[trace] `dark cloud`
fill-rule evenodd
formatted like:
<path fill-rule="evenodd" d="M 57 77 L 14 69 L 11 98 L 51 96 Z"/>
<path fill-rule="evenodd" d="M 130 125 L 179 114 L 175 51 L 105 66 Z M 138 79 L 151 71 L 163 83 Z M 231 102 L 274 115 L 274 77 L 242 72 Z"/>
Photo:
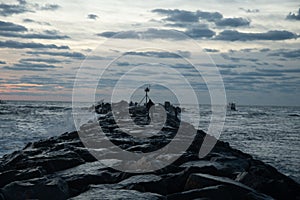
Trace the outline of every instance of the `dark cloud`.
<path fill-rule="evenodd" d="M 56 4 L 46 4 L 42 6 L 39 6 L 40 11 L 41 10 L 45 10 L 54 11 L 60 8 L 60 6 Z"/>
<path fill-rule="evenodd" d="M 221 54 L 221 55 L 225 60 L 229 60 L 233 62 L 248 61 L 253 62 L 255 62 L 260 61 L 256 58 L 250 58 L 246 57 L 248 58 L 242 57 L 234 57 L 230 56 L 227 54 Z M 241 51 L 243 52 L 242 49 Z"/>
<path fill-rule="evenodd" d="M 168 27 L 173 27 L 184 28 L 192 26 L 194 24 L 188 23 L 184 23 L 181 22 L 177 23 L 168 23 L 164 25 Z"/>
<path fill-rule="evenodd" d="M 128 62 L 117 62 L 117 65 L 120 66 L 129 66 L 132 65 Z"/>
<path fill-rule="evenodd" d="M 250 9 L 240 8 L 240 10 L 242 10 L 246 12 L 247 13 L 257 13 L 261 11 L 258 9 Z"/>
<path fill-rule="evenodd" d="M 4 61 L 0 61 L 0 64 L 6 64 L 6 62 Z"/>
<path fill-rule="evenodd" d="M 153 9 L 152 12 L 167 16 L 168 17 L 163 19 L 166 21 L 181 22 L 197 22 L 199 21 L 199 17 L 196 13 L 188 11 L 175 9 L 174 10 L 168 9 Z"/>
<path fill-rule="evenodd" d="M 267 52 L 271 50 L 272 49 L 267 48 L 264 48 L 259 50 L 261 52 Z"/>
<path fill-rule="evenodd" d="M 27 19 L 23 19 L 23 22 L 27 23 L 25 22 L 30 23 L 35 23 L 36 21 L 32 19 L 26 18 Z"/>
<path fill-rule="evenodd" d="M 199 11 L 199 10 L 196 12 L 198 17 L 201 19 L 205 19 L 205 20 L 214 22 L 223 18 L 223 15 L 221 13 L 217 12 L 213 12 Z"/>
<path fill-rule="evenodd" d="M 133 31 L 107 32 L 103 32 L 96 35 L 108 38 L 112 37 L 118 39 L 137 39 L 141 38 L 154 39 L 170 39 L 181 40 L 188 39 L 188 38 L 184 36 L 184 35 L 187 35 L 193 38 L 199 39 L 200 38 L 207 38 L 211 37 L 216 33 L 209 29 L 201 28 L 193 28 L 183 32 L 183 31 L 168 30 L 162 29 L 158 29 L 150 28 L 152 29 L 148 29 L 145 31 Z M 183 35 L 182 35 L 178 33 L 182 33 Z"/>
<path fill-rule="evenodd" d="M 61 39 L 65 39 L 69 38 L 69 37 L 65 35 L 61 35 L 56 32 L 50 31 L 46 31 L 43 33 L 26 33 L 28 34 L 12 32 L 4 31 L 0 31 L 0 36 L 7 37 L 21 38 L 32 39 L 48 39 L 52 40 Z"/>
<path fill-rule="evenodd" d="M 168 16 L 162 20 L 172 22 L 175 22 L 171 24 L 170 23 L 166 24 L 166 26 L 173 27 L 182 27 L 182 28 L 191 26 L 191 23 L 195 23 L 199 22 L 200 19 L 210 21 L 208 22 L 213 22 L 218 26 L 225 26 L 234 27 L 245 26 L 249 26 L 250 22 L 249 20 L 242 18 L 223 18 L 222 14 L 218 12 L 210 12 L 202 11 L 198 10 L 194 12 L 190 11 L 174 9 L 175 10 L 169 9 L 155 9 L 151 12 L 157 13 L 161 15 Z"/>
<path fill-rule="evenodd" d="M 139 33 L 135 31 L 122 31 L 118 32 L 106 31 L 108 32 L 103 32 L 95 35 L 104 37 L 109 38 L 113 37 L 119 39 L 138 39 L 139 37 Z M 151 32 L 153 31 L 149 31 L 147 32 Z"/>
<path fill-rule="evenodd" d="M 189 58 L 190 58 L 191 54 L 192 53 L 188 51 L 184 51 L 178 50 L 177 53 L 184 57 Z"/>
<path fill-rule="evenodd" d="M 207 52 L 212 53 L 216 53 L 220 51 L 216 49 L 205 48 L 204 50 Z"/>
<path fill-rule="evenodd" d="M 239 75 L 243 76 L 247 76 L 247 77 L 251 76 L 256 77 L 274 77 L 283 76 L 283 74 L 279 72 L 274 72 L 268 71 L 270 72 L 264 71 L 263 70 L 261 71 L 245 72 L 239 73 Z M 265 73 L 262 73 L 263 72 Z"/>
<path fill-rule="evenodd" d="M 266 73 L 270 74 L 268 73 L 279 73 L 277 74 L 286 73 L 300 73 L 300 68 L 295 68 L 297 69 L 257 69 L 257 71 Z"/>
<path fill-rule="evenodd" d="M 227 68 L 231 69 L 232 68 L 237 68 L 244 67 L 247 65 L 239 64 L 217 64 L 217 67 L 223 68 Z"/>
<path fill-rule="evenodd" d="M 23 59 L 22 59 L 18 62 L 22 63 L 35 62 L 36 62 L 53 63 L 51 64 L 57 63 L 61 63 L 65 61 L 55 59 L 53 58 L 25 58 Z"/>
<path fill-rule="evenodd" d="M 16 24 L 9 22 L 0 21 L 0 36 L 7 37 L 23 38 L 32 39 L 64 39 L 69 38 L 68 36 L 64 35 L 59 35 L 61 34 L 57 31 L 53 30 L 46 30 L 42 33 L 28 33 L 28 29 L 25 27 L 21 25 Z"/>
<path fill-rule="evenodd" d="M 296 49 L 298 50 L 279 50 L 276 52 L 268 54 L 270 56 L 281 56 L 287 58 L 300 58 L 300 49 Z"/>
<path fill-rule="evenodd" d="M 252 52 L 256 50 L 256 48 L 247 48 L 239 50 L 242 52 L 246 52 L 247 53 Z"/>
<path fill-rule="evenodd" d="M 300 20 L 300 9 L 299 7 L 298 13 L 289 13 L 287 17 L 286 18 L 286 19 L 291 20 Z"/>
<path fill-rule="evenodd" d="M 22 22 L 27 23 L 34 23 L 42 25 L 49 25 L 47 26 L 52 25 L 50 23 L 46 22 L 42 22 L 27 18 L 22 20 L 24 21 Z"/>
<path fill-rule="evenodd" d="M 225 30 L 215 37 L 215 39 L 219 40 L 234 41 L 242 41 L 261 40 L 279 40 L 294 39 L 298 37 L 296 34 L 288 31 L 282 30 L 274 30 L 262 33 L 247 33 L 231 30 Z"/>
<path fill-rule="evenodd" d="M 21 25 L 16 24 L 9 22 L 0 21 L 0 31 L 4 31 L 19 32 L 23 32 L 27 31 L 27 28 Z"/>
<path fill-rule="evenodd" d="M 164 58 L 181 58 L 181 55 L 184 56 L 190 57 L 190 52 L 180 52 L 176 53 L 170 52 L 159 52 L 153 51 L 150 51 L 146 52 L 128 52 L 124 53 L 124 55 L 128 55 L 141 56 L 149 57 Z"/>
<path fill-rule="evenodd" d="M 198 39 L 199 38 L 210 38 L 214 36 L 215 34 L 215 32 L 209 29 L 193 28 L 192 29 L 188 29 L 188 30 L 184 32 L 186 34 L 192 38 Z"/>
<path fill-rule="evenodd" d="M 96 20 L 98 17 L 98 15 L 94 14 L 88 14 L 87 18 L 90 19 Z"/>
<path fill-rule="evenodd" d="M 5 66 L 1 68 L 4 69 L 9 70 L 24 71 L 48 71 L 50 69 L 62 68 L 60 66 L 52 65 L 38 63 L 22 62 L 24 63 L 19 63 L 15 64 L 12 66 Z"/>
<path fill-rule="evenodd" d="M 56 10 L 61 7 L 60 6 L 56 4 L 49 4 L 41 5 L 37 3 L 28 3 L 27 1 L 23 0 L 17 0 L 18 3 L 12 4 L 1 3 L 0 6 L 0 15 L 3 16 L 10 16 L 16 14 L 20 14 L 30 12 L 35 12 L 35 10 L 47 10 L 52 11 Z"/>
<path fill-rule="evenodd" d="M 234 72 L 232 69 L 228 68 L 224 69 L 221 69 L 219 70 L 222 76 L 223 75 L 238 75 L 238 73 Z"/>
<path fill-rule="evenodd" d="M 28 51 L 25 53 L 32 55 L 42 55 L 57 56 L 70 58 L 77 59 L 84 59 L 85 57 L 85 55 L 81 53 L 77 52 L 57 52 L 41 51 Z"/>
<path fill-rule="evenodd" d="M 26 7 L 26 1 L 18 1 L 18 4 L 9 4 L 1 3 L 0 6 L 0 15 L 3 16 L 10 16 L 14 14 L 19 14 L 29 12 L 31 12 L 31 10 Z"/>
<path fill-rule="evenodd" d="M 198 22 L 200 18 L 201 19 L 204 19 L 208 21 L 215 21 L 220 19 L 224 17 L 223 16 L 221 13 L 217 12 L 208 12 L 197 10 L 199 11 L 194 12 L 182 10 L 174 9 L 153 9 L 152 12 L 167 16 L 168 17 L 163 19 L 166 21 L 179 22 Z"/>
<path fill-rule="evenodd" d="M 44 44 L 31 42 L 27 43 L 20 42 L 9 40 L 7 41 L 0 41 L 0 47 L 3 48 L 13 48 L 17 49 L 32 48 L 40 48 L 57 49 L 69 49 L 69 47 L 67 46 L 58 46 L 54 44 Z"/>
<path fill-rule="evenodd" d="M 249 20 L 242 18 L 225 18 L 221 19 L 215 22 L 216 25 L 219 26 L 227 26 L 234 27 L 245 26 L 249 26 L 250 22 Z"/>

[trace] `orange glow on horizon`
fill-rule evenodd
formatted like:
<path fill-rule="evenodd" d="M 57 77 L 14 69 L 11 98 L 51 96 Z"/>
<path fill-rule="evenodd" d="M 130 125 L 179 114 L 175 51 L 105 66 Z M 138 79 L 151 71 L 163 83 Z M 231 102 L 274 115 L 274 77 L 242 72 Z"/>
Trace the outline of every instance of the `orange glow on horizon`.
<path fill-rule="evenodd" d="M 24 87 L 40 87 L 44 85 L 38 84 L 22 83 L 18 83 L 20 84 L 1 84 L 1 86 L 5 87 L 7 89 L 14 89 Z"/>

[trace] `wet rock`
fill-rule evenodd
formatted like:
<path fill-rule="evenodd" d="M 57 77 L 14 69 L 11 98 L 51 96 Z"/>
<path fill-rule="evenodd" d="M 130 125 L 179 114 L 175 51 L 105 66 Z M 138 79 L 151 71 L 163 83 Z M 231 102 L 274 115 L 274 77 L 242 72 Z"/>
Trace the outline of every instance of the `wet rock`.
<path fill-rule="evenodd" d="M 178 193 L 172 194 L 167 196 L 167 200 L 179 200 L 186 199 L 184 200 L 201 199 L 217 200 L 221 199 L 240 200 L 242 199 L 257 200 L 266 200 L 270 199 L 271 200 L 272 198 L 262 194 L 250 191 L 245 193 L 245 191 L 241 190 L 238 189 L 240 188 L 234 188 L 227 185 L 217 185 L 215 186 L 206 187 L 199 189 L 195 189 Z"/>
<path fill-rule="evenodd" d="M 83 192 L 88 190 L 90 185 L 98 184 L 112 184 L 117 183 L 124 179 L 129 177 L 129 175 L 123 172 L 120 172 L 108 167 L 104 165 L 100 162 L 89 162 L 91 163 L 86 163 L 73 168 L 58 172 L 53 175 L 53 177 L 60 177 L 65 180 L 68 184 L 70 191 L 70 196 L 74 196 L 78 195 Z"/>
<path fill-rule="evenodd" d="M 156 175 L 150 174 L 146 174 L 148 175 L 139 175 L 133 176 L 120 182 L 118 185 L 125 189 L 136 190 L 142 192 L 150 192 L 160 194 L 165 194 L 166 192 L 167 185 L 163 182 L 161 177 Z"/>
<path fill-rule="evenodd" d="M 199 160 L 197 161 L 190 161 L 180 165 L 180 168 L 187 169 L 193 169 L 189 171 L 193 171 L 199 173 L 203 173 L 218 176 L 229 177 L 233 176 L 225 170 L 228 168 L 224 166 L 220 163 L 209 161 L 203 160 Z"/>
<path fill-rule="evenodd" d="M 123 190 L 105 189 L 94 188 L 85 192 L 78 196 L 71 198 L 73 200 L 84 200 L 88 199 L 115 200 L 126 200 L 130 199 L 147 200 L 165 200 L 166 198 L 160 195 L 152 193 L 144 193 L 133 190 Z"/>
<path fill-rule="evenodd" d="M 82 174 L 65 177 L 64 179 L 72 190 L 72 192 L 71 196 L 81 193 L 85 191 L 89 188 L 89 185 L 96 184 L 114 184 L 118 182 L 124 178 L 122 173 L 120 172 L 112 173 L 107 170 L 106 171 L 102 171 L 97 174 Z"/>
<path fill-rule="evenodd" d="M 33 179 L 26 181 L 19 181 L 13 182 L 5 186 L 2 190 L 2 194 L 6 200 L 13 200 L 34 199 L 39 199 L 50 200 L 54 199 L 61 200 L 67 199 L 69 196 L 69 189 L 67 183 L 63 180 L 59 178 L 53 179 L 42 178 L 40 179 Z"/>
<path fill-rule="evenodd" d="M 235 180 L 240 182 L 258 191 L 262 192 L 271 196 L 278 199 L 296 199 L 300 197 L 300 185 L 290 178 L 283 175 L 279 173 L 276 169 L 271 166 L 267 165 L 260 161 L 255 160 L 251 161 L 251 166 L 247 172 L 240 173 Z"/>
<path fill-rule="evenodd" d="M 42 157 L 35 158 L 32 160 L 28 161 L 24 161 L 24 162 L 19 164 L 19 168 L 21 166 L 31 167 L 40 166 L 48 172 L 46 173 L 51 173 L 62 170 L 66 169 L 71 168 L 84 163 L 85 162 L 78 154 L 71 152 L 67 152 L 69 153 L 53 155 L 53 156 L 42 155 Z"/>
<path fill-rule="evenodd" d="M 245 190 L 254 191 L 254 190 L 249 187 L 242 184 L 238 182 L 232 180 L 232 179 L 221 177 L 205 174 L 198 173 L 196 174 L 191 174 L 188 179 L 185 186 L 185 190 L 188 190 L 201 188 L 218 185 L 224 184 L 227 185 L 235 186 L 241 188 Z"/>
<path fill-rule="evenodd" d="M 0 187 L 2 187 L 11 182 L 15 181 L 15 177 L 17 172 L 15 171 L 17 170 L 8 170 L 10 171 L 1 172 L 0 175 Z"/>
<path fill-rule="evenodd" d="M 60 136 L 29 143 L 23 150 L 14 152 L 0 159 L 0 200 L 21 199 L 64 199 L 68 198 L 79 199 L 215 199 L 270 199 L 269 195 L 276 199 L 300 199 L 300 185 L 288 177 L 280 173 L 274 168 L 260 161 L 254 159 L 249 155 L 233 148 L 226 142 L 218 141 L 211 136 L 207 136 L 203 131 L 199 130 L 195 133 L 194 127 L 184 122 L 180 122 L 187 132 L 183 137 L 175 139 L 179 141 L 194 140 L 186 152 L 173 152 L 167 155 L 158 155 L 161 160 L 169 161 L 176 156 L 176 160 L 168 166 L 153 172 L 137 174 L 123 172 L 113 169 L 114 165 L 119 165 L 123 158 L 115 150 L 120 148 L 125 151 L 138 152 L 151 152 L 164 146 L 174 139 L 180 121 L 168 114 L 167 122 L 160 132 L 146 139 L 136 138 L 125 133 L 122 129 L 118 128 L 111 113 L 101 116 L 100 122 L 84 124 L 81 128 L 81 137 L 88 138 L 87 142 L 93 147 L 89 149 L 85 148 L 79 137 L 77 132 L 64 133 Z M 217 144 L 208 155 L 200 159 L 198 155 L 204 137 L 208 137 Z M 105 132 L 107 138 L 116 145 L 106 144 L 98 133 L 99 123 Z M 128 166 L 134 166 L 147 164 L 147 158 L 136 161 L 128 162 Z M 102 163 L 97 161 L 90 152 L 103 156 Z M 144 120 L 142 114 L 137 112 L 135 118 L 137 120 Z"/>
<path fill-rule="evenodd" d="M 45 170 L 41 167 L 36 167 L 38 168 L 33 168 L 22 170 L 11 170 L 3 172 L 0 173 L 0 187 L 2 187 L 11 182 L 16 181 L 30 179 L 41 177 L 45 174 L 46 174 Z"/>
<path fill-rule="evenodd" d="M 3 168 L 6 169 L 15 169 L 19 170 L 29 168 L 42 167 L 47 173 L 51 173 L 76 166 L 84 163 L 85 161 L 77 154 L 73 152 L 64 150 L 62 151 L 56 151 L 44 152 L 40 154 L 34 156 L 30 155 L 28 155 L 27 151 L 22 152 L 12 158 L 7 158 L 9 159 L 4 158 Z"/>
<path fill-rule="evenodd" d="M 188 179 L 185 186 L 185 190 L 190 190 L 204 188 L 215 186 L 222 185 L 223 190 L 226 191 L 223 193 L 229 193 L 225 196 L 229 197 L 227 198 L 222 197 L 225 199 L 229 199 L 233 198 L 238 199 L 244 199 L 245 197 L 250 195 L 260 197 L 265 197 L 260 199 L 271 199 L 273 198 L 267 196 L 267 195 L 260 194 L 253 189 L 247 186 L 228 178 L 220 177 L 204 174 L 196 173 L 198 174 L 191 174 Z M 212 192 L 211 195 L 213 192 L 213 190 L 208 190 Z M 205 189 L 205 194 L 207 191 L 207 190 L 206 191 Z M 228 189 L 224 189 L 224 187 L 226 188 Z"/>

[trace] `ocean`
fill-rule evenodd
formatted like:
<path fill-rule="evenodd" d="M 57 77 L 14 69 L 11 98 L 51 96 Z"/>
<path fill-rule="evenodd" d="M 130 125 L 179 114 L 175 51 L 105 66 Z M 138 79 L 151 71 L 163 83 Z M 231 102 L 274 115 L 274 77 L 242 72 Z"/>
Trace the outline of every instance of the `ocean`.
<path fill-rule="evenodd" d="M 220 137 L 221 140 L 229 142 L 231 146 L 251 155 L 273 166 L 283 173 L 300 182 L 300 134 L 300 107 L 259 106 L 241 106 L 237 105 L 237 111 L 228 111 L 223 131 Z M 63 133 L 75 130 L 72 114 L 72 104 L 69 102 L 46 102 L 24 101 L 7 101 L 6 104 L 0 104 L 0 158 L 4 155 L 23 148 L 26 143 L 59 135 Z M 209 105 L 200 105 L 200 128 L 206 130 L 209 123 L 211 114 Z M 185 109 L 193 119 L 196 113 L 193 105 L 183 105 Z"/>

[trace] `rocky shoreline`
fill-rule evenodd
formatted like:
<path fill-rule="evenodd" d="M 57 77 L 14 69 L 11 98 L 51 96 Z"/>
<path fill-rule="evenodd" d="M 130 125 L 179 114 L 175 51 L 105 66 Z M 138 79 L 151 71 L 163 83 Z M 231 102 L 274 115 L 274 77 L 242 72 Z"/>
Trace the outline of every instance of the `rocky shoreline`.
<path fill-rule="evenodd" d="M 23 149 L 4 156 L 0 161 L 0 200 L 43 199 L 72 199 L 76 200 L 91 199 L 168 199 L 172 200 L 191 199 L 300 199 L 300 185 L 290 178 L 280 173 L 273 167 L 253 158 L 252 156 L 235 149 L 231 148 L 229 144 L 221 141 L 216 141 L 216 145 L 208 155 L 200 159 L 198 153 L 201 145 L 206 134 L 200 130 L 196 130 L 196 134 L 190 147 L 174 162 L 168 166 L 153 172 L 139 173 L 122 172 L 102 164 L 93 157 L 81 141 L 77 131 L 63 134 L 59 136 L 27 144 Z M 127 151 L 138 152 L 150 152 L 167 144 L 175 137 L 179 121 L 170 115 L 167 119 L 166 124 L 159 134 L 143 140 L 130 137 L 120 130 L 110 115 L 106 115 L 99 119 L 101 127 L 112 143 Z M 96 138 L 96 128 L 99 123 L 88 123 L 81 128 Z M 136 116 L 135 120 L 142 122 L 143 118 Z M 107 152 L 104 148 L 103 155 Z M 190 129 L 194 128 L 186 124 Z"/>

